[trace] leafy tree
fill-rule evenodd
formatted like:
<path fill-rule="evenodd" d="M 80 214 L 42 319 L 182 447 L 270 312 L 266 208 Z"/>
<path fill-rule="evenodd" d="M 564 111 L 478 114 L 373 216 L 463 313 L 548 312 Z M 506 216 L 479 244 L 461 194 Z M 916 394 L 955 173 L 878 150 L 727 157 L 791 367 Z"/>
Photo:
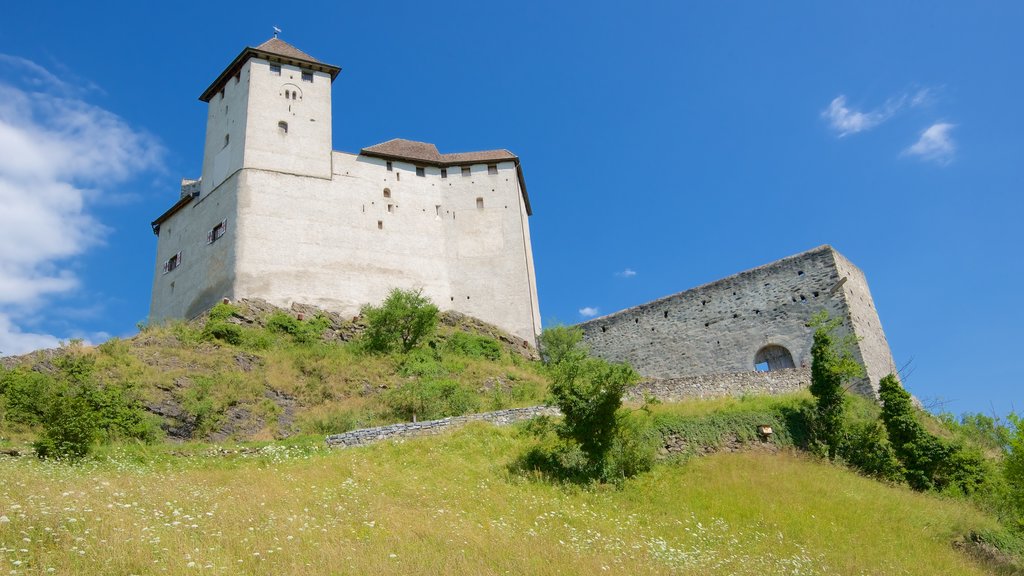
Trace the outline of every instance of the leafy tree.
<path fill-rule="evenodd" d="M 549 388 L 550 402 L 558 407 L 564 416 L 559 423 L 552 425 L 541 422 L 532 428 L 542 441 L 524 456 L 523 463 L 527 468 L 541 469 L 564 479 L 614 481 L 648 469 L 653 461 L 653 450 L 641 427 L 620 410 L 624 391 L 639 379 L 639 375 L 627 364 L 610 363 L 602 359 L 590 357 L 582 345 L 582 332 L 577 328 L 558 326 L 544 331 L 540 338 L 541 349 L 551 380 Z"/>
<path fill-rule="evenodd" d="M 366 319 L 367 328 L 363 336 L 366 348 L 374 352 L 384 353 L 398 350 L 404 352 L 410 351 L 432 334 L 436 328 L 438 321 L 438 308 L 418 290 L 412 291 L 393 289 L 380 307 L 367 305 L 360 311 Z"/>
<path fill-rule="evenodd" d="M 902 387 L 895 375 L 891 374 L 880 380 L 879 396 L 883 404 L 881 418 L 885 425 L 889 439 L 905 471 L 905 479 L 912 488 L 921 491 L 933 489 L 942 490 L 951 487 L 969 495 L 980 489 L 986 481 L 988 470 L 980 451 L 968 449 L 961 445 L 950 443 L 928 432 L 919 421 L 909 393 Z"/>
<path fill-rule="evenodd" d="M 599 465 L 612 445 L 617 429 L 616 413 L 621 406 L 623 394 L 628 387 L 639 380 L 638 374 L 627 364 L 610 363 L 598 358 L 575 359 L 570 356 L 553 366 L 550 393 L 564 416 L 558 435 L 575 441 L 593 465 Z"/>
<path fill-rule="evenodd" d="M 1011 494 L 1017 509 L 1019 528 L 1024 532 L 1024 418 L 1011 413 L 1008 420 L 1012 428 L 1009 438 L 1008 447 L 1004 461 L 1004 473 L 1011 490 Z"/>
<path fill-rule="evenodd" d="M 558 325 L 544 330 L 539 338 L 540 352 L 544 363 L 548 365 L 556 365 L 568 360 L 579 361 L 587 356 L 587 350 L 582 346 L 583 330 L 577 327 Z"/>
<path fill-rule="evenodd" d="M 863 368 L 852 356 L 852 346 L 857 342 L 854 335 L 841 336 L 836 333 L 842 321 L 838 318 L 830 319 L 824 310 L 813 318 L 812 324 L 815 328 L 811 352 L 812 356 L 811 381 L 810 391 L 816 400 L 814 423 L 816 432 L 816 440 L 825 446 L 829 455 L 834 458 L 842 446 L 844 435 L 844 417 L 846 384 L 851 380 L 863 376 Z"/>

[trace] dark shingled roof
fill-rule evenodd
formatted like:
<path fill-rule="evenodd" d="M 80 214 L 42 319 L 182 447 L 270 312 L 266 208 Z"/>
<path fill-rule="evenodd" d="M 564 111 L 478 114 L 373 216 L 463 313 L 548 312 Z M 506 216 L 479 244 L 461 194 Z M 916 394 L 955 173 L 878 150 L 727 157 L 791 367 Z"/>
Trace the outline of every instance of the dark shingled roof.
<path fill-rule="evenodd" d="M 308 69 L 328 73 L 333 81 L 341 70 L 339 67 L 321 62 L 311 56 L 289 44 L 277 38 L 272 38 L 254 48 L 246 47 L 204 92 L 200 97 L 201 101 L 208 102 L 220 91 L 228 80 L 237 73 L 249 58 L 254 57 L 268 60 L 272 62 L 297 66 Z"/>
<path fill-rule="evenodd" d="M 478 163 L 495 163 L 505 161 L 514 161 L 517 171 L 517 175 L 528 214 L 532 216 L 532 212 L 519 159 L 516 155 L 509 151 L 504 149 L 459 153 L 441 154 L 434 144 L 402 139 L 393 139 L 382 143 L 361 149 L 360 155 L 405 161 L 415 164 L 428 165 L 440 167 L 447 167 Z"/>
<path fill-rule="evenodd" d="M 256 47 L 255 50 L 262 51 L 294 59 L 315 63 L 319 63 L 319 61 L 311 56 L 289 44 L 275 37 L 268 40 Z"/>

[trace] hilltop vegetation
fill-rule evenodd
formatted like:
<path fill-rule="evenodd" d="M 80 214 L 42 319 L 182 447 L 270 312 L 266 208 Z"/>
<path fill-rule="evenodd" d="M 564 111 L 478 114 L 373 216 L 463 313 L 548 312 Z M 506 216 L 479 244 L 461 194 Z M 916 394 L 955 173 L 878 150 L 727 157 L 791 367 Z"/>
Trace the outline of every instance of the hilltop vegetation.
<path fill-rule="evenodd" d="M 71 425 L 63 415 L 90 413 L 100 429 L 89 432 L 98 440 L 259 440 L 310 434 L 322 435 L 391 422 L 449 416 L 465 412 L 540 404 L 547 388 L 532 348 L 495 328 L 459 314 L 442 314 L 436 329 L 416 347 L 408 349 L 367 350 L 367 342 L 359 337 L 366 328 L 364 318 L 348 319 L 311 310 L 304 314 L 276 309 L 260 302 L 243 302 L 238 305 L 219 304 L 199 320 L 146 327 L 137 336 L 126 339 L 114 338 L 92 349 L 72 342 L 61 349 L 7 360 L 8 368 L 0 370 L 0 436 L 14 442 L 45 436 L 46 422 Z"/>
<path fill-rule="evenodd" d="M 0 442 L 19 451 L 28 443 L 40 458 L 0 459 L 0 561 L 9 562 L 12 573 L 53 571 L 81 573 L 184 571 L 200 568 L 223 572 L 310 573 L 347 565 L 352 572 L 408 573 L 591 572 L 753 574 L 1021 573 L 1024 554 L 1024 431 L 1015 415 L 1004 421 L 979 415 L 935 418 L 915 408 L 895 376 L 882 380 L 880 405 L 844 391 L 860 372 L 824 317 L 816 326 L 811 389 L 797 395 L 622 406 L 623 391 L 639 378 L 631 368 L 587 356 L 577 329 L 559 327 L 542 335 L 543 364 L 525 343 L 462 315 L 442 315 L 417 293 L 394 291 L 384 303 L 348 320 L 313 310 L 283 311 L 258 302 L 218 305 L 196 322 L 147 327 L 138 336 L 89 348 L 77 344 L 11 361 L 0 372 Z M 563 413 L 500 431 L 477 425 L 445 437 L 333 453 L 323 446 L 323 435 L 376 424 L 535 404 L 553 402 Z M 58 493 L 75 501 L 57 510 Z M 528 558 L 516 536 L 530 542 Z M 209 441 L 244 444 L 210 446 Z"/>

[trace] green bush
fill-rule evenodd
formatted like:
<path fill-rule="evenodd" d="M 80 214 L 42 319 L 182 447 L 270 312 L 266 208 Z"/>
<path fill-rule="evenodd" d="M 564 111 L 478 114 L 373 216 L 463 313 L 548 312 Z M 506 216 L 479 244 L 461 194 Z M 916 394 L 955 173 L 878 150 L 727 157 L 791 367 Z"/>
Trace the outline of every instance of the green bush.
<path fill-rule="evenodd" d="M 206 323 L 202 332 L 202 336 L 204 340 L 217 340 L 225 342 L 232 345 L 239 346 L 243 343 L 243 329 L 239 326 L 235 324 L 220 320 L 216 320 L 211 317 Z"/>
<path fill-rule="evenodd" d="M 557 406 L 564 416 L 561 421 L 548 427 L 535 428 L 539 442 L 518 461 L 522 467 L 546 473 L 557 478 L 576 481 L 582 480 L 615 481 L 644 467 L 644 443 L 640 437 L 632 434 L 635 430 L 622 428 L 624 416 L 619 413 L 625 389 L 639 380 L 639 376 L 629 365 L 612 363 L 588 356 L 581 343 L 582 333 L 578 328 L 556 327 L 542 333 L 540 340 L 551 381 L 549 387 L 549 402 Z"/>
<path fill-rule="evenodd" d="M 408 352 L 417 346 L 433 333 L 438 323 L 438 308 L 418 291 L 405 291 L 398 289 L 393 289 L 380 307 L 367 305 L 362 308 L 361 313 L 365 318 L 367 327 L 363 335 L 364 347 L 371 352 L 384 353 L 395 351 Z"/>
<path fill-rule="evenodd" d="M 500 360 L 503 354 L 502 346 L 498 341 L 490 337 L 458 331 L 450 336 L 444 343 L 444 351 L 472 358 L 483 358 L 494 361 Z"/>
<path fill-rule="evenodd" d="M 543 362 L 547 365 L 556 365 L 568 360 L 580 360 L 588 355 L 582 344 L 583 336 L 582 328 L 559 325 L 545 329 L 541 334 L 538 341 Z"/>
<path fill-rule="evenodd" d="M 479 402 L 474 392 L 454 380 L 436 379 L 425 379 L 406 383 L 399 387 L 384 394 L 382 400 L 393 416 L 405 420 L 430 420 L 461 415 L 479 410 Z"/>
<path fill-rule="evenodd" d="M 987 471 L 983 456 L 977 449 L 970 449 L 961 444 L 951 443 L 929 433 L 920 422 L 909 395 L 900 384 L 895 375 L 891 374 L 880 380 L 879 396 L 883 404 L 881 416 L 894 450 L 904 468 L 906 482 L 916 490 L 953 490 L 965 494 L 971 494 L 981 489 L 985 483 Z"/>
<path fill-rule="evenodd" d="M 295 343 L 302 344 L 308 344 L 322 340 L 322 335 L 325 329 L 331 325 L 329 319 L 319 314 L 308 320 L 300 320 L 290 314 L 280 311 L 276 311 L 267 318 L 266 327 L 269 332 L 290 335 Z"/>
<path fill-rule="evenodd" d="M 54 387 L 53 378 L 45 374 L 21 367 L 0 373 L 0 395 L 4 410 L 4 417 L 7 421 L 31 427 L 43 423 L 46 402 Z"/>
<path fill-rule="evenodd" d="M 846 425 L 844 442 L 841 446 L 839 451 L 842 458 L 845 462 L 867 475 L 892 482 L 902 482 L 905 476 L 905 471 L 902 466 L 893 447 L 889 441 L 885 428 L 877 419 L 868 421 L 851 422 Z"/>
<path fill-rule="evenodd" d="M 1015 414 L 1009 414 L 1010 427 L 1008 437 L 1008 448 L 1004 460 L 1004 475 L 1010 489 L 1010 496 L 1017 509 L 1017 529 L 1024 532 L 1024 418 L 1019 417 Z"/>
<path fill-rule="evenodd" d="M 813 318 L 811 325 L 815 327 L 811 352 L 812 358 L 810 391 L 816 400 L 816 411 L 814 422 L 815 441 L 823 452 L 827 452 L 830 457 L 836 457 L 843 442 L 846 397 L 844 389 L 850 380 L 864 375 L 863 367 L 853 358 L 851 350 L 856 341 L 854 335 L 838 336 L 837 330 L 841 324 L 841 319 L 829 319 L 827 312 L 823 311 Z"/>
<path fill-rule="evenodd" d="M 406 377 L 425 378 L 440 378 L 448 375 L 448 371 L 442 363 L 442 357 L 434 348 L 419 348 L 411 351 L 402 357 L 398 370 L 399 374 Z"/>
<path fill-rule="evenodd" d="M 76 388 L 66 387 L 52 396 L 45 409 L 43 431 L 40 437 L 34 444 L 37 457 L 74 460 L 80 459 L 88 455 L 99 435 L 100 427 L 94 413 L 94 407 L 90 396 L 93 390 L 87 386 L 80 386 Z"/>

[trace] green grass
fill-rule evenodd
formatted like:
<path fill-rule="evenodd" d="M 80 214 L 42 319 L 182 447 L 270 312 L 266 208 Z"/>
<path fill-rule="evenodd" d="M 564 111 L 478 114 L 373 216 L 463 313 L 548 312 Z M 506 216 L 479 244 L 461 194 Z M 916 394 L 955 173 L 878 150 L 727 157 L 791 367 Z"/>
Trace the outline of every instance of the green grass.
<path fill-rule="evenodd" d="M 837 467 L 790 452 L 721 454 L 658 468 L 614 488 L 557 486 L 510 473 L 508 463 L 530 443 L 518 430 L 478 424 L 444 436 L 337 451 L 309 442 L 264 446 L 263 450 L 220 455 L 208 445 L 172 447 L 108 448 L 96 459 L 74 467 L 25 458 L 0 460 L 0 527 L 0 572 L 22 574 L 140 574 L 189 574 L 197 571 L 230 574 L 770 574 L 983 574 L 987 573 L 949 543 L 972 530 L 996 529 L 995 521 L 960 501 L 946 500 L 871 481 Z"/>

